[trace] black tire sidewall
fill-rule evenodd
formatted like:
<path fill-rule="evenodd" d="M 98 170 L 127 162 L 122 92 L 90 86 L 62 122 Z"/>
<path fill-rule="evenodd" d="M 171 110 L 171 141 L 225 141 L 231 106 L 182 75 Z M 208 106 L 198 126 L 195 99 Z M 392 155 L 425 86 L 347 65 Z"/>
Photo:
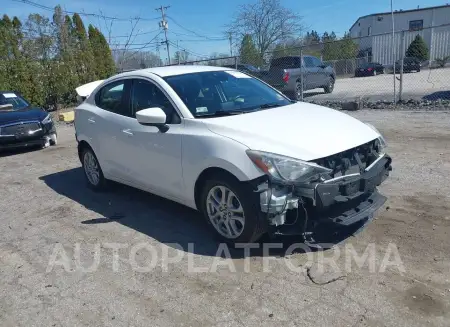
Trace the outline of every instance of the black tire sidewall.
<path fill-rule="evenodd" d="M 294 94 L 294 96 L 295 100 L 299 101 L 303 100 L 301 98 L 301 92 L 302 82 L 300 81 L 296 81 L 295 89 Z"/>
<path fill-rule="evenodd" d="M 228 244 L 247 243 L 255 242 L 265 231 L 265 226 L 262 226 L 263 222 L 259 207 L 257 194 L 253 192 L 249 186 L 231 179 L 224 176 L 217 176 L 206 181 L 203 187 L 200 199 L 200 209 L 208 225 L 215 235 L 220 241 Z M 244 210 L 245 222 L 244 229 L 240 236 L 234 239 L 229 239 L 221 235 L 212 224 L 207 213 L 206 202 L 209 191 L 216 186 L 224 186 L 231 190 L 238 198 Z"/>
<path fill-rule="evenodd" d="M 324 89 L 325 93 L 329 93 L 328 94 L 333 92 L 334 88 L 335 80 L 331 75 L 329 78 L 329 82 L 327 86 Z"/>

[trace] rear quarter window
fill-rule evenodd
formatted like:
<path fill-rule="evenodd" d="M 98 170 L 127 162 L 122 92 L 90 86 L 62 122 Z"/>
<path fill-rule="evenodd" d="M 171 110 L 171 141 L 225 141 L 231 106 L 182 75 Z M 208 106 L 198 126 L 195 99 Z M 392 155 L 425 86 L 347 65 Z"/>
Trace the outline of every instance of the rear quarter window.
<path fill-rule="evenodd" d="M 284 57 L 280 58 L 272 59 L 271 63 L 271 67 L 284 68 L 282 69 L 296 68 L 300 68 L 301 66 L 301 58 L 297 57 Z"/>

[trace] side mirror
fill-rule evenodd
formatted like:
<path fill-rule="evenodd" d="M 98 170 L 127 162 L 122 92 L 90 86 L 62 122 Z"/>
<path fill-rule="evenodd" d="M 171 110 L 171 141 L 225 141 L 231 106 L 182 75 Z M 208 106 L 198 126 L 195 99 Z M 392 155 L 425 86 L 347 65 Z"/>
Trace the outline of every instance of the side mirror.
<path fill-rule="evenodd" d="M 161 132 L 165 132 L 169 129 L 167 125 L 166 124 L 166 120 L 167 118 L 165 113 L 162 109 L 158 107 L 153 107 L 155 108 L 150 108 L 141 110 L 137 112 L 136 113 L 136 118 L 139 123 L 143 125 L 152 126 L 158 127 Z"/>

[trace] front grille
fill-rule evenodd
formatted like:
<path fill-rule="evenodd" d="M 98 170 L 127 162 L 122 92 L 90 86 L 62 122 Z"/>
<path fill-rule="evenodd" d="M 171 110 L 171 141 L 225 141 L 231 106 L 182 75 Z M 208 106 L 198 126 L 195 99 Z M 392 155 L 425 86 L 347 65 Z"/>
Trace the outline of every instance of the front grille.
<path fill-rule="evenodd" d="M 4 126 L 0 126 L 0 135 L 4 136 L 8 136 L 12 135 L 17 137 L 18 136 L 24 136 L 33 135 L 42 128 L 38 122 L 31 122 L 29 123 L 23 123 L 12 125 Z"/>
<path fill-rule="evenodd" d="M 375 140 L 365 144 L 325 158 L 314 160 L 317 164 L 332 170 L 331 177 L 333 178 L 350 174 L 362 172 L 379 157 L 379 142 Z"/>

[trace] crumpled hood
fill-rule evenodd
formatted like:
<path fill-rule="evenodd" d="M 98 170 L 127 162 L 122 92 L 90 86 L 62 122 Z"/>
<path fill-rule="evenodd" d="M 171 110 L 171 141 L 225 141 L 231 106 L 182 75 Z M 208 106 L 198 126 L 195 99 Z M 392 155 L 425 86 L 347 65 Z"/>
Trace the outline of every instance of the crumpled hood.
<path fill-rule="evenodd" d="M 307 103 L 299 102 L 291 105 L 240 115 L 203 119 L 208 128 L 215 133 L 230 138 L 247 146 L 251 149 L 274 153 L 308 161 L 326 157 L 358 146 L 378 138 L 379 134 L 367 125 L 348 115 L 338 111 L 324 107 Z"/>
<path fill-rule="evenodd" d="M 0 125 L 8 124 L 13 123 L 24 121 L 41 121 L 46 117 L 48 113 L 43 109 L 39 108 L 28 107 L 23 109 L 17 110 L 4 109 L 0 110 Z"/>

